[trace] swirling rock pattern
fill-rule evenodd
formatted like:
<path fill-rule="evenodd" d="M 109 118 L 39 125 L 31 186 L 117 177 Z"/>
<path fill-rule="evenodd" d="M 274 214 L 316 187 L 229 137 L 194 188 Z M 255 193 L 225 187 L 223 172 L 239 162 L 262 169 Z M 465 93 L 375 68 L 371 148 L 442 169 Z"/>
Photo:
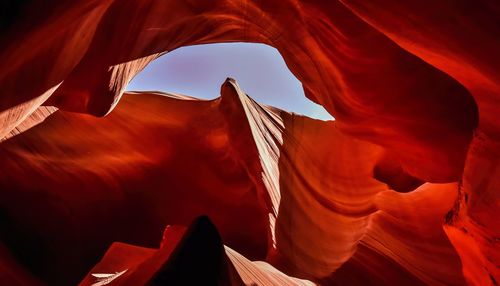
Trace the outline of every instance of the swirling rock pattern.
<path fill-rule="evenodd" d="M 254 284 L 397 285 L 497 285 L 500 278 L 499 221 L 499 123 L 500 7 L 497 1 L 396 1 L 392 0 L 274 1 L 208 0 L 204 1 L 29 0 L 2 2 L 0 69 L 0 197 L 0 283 L 7 285 L 62 285 L 88 283 L 135 285 L 192 282 L 182 273 L 195 252 L 212 253 L 193 269 L 209 283 L 228 285 Z M 325 107 L 337 120 L 333 122 L 319 121 L 256 103 L 230 78 L 223 83 L 220 98 L 208 102 L 177 94 L 123 93 L 128 82 L 150 62 L 163 53 L 187 45 L 236 41 L 265 43 L 277 48 L 296 77 L 302 82 L 306 96 Z M 165 225 L 192 225 L 187 231 L 179 227 L 159 245 Z M 90 280 L 97 271 L 104 271 L 100 281 Z"/>

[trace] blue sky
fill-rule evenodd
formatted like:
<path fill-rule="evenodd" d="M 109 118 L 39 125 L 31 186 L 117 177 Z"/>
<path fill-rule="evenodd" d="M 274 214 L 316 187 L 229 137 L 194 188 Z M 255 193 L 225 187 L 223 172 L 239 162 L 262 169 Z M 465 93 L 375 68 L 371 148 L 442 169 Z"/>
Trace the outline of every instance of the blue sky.
<path fill-rule="evenodd" d="M 128 84 L 127 90 L 154 90 L 179 93 L 200 98 L 211 99 L 218 97 L 220 93 L 220 86 L 228 76 L 235 79 L 244 91 L 258 102 L 278 107 L 282 109 L 302 114 L 319 119 L 327 120 L 332 118 L 322 107 L 307 99 L 304 94 L 301 84 L 289 70 L 279 52 L 274 48 L 261 44 L 235 43 L 224 43 L 183 47 L 166 54 L 151 63 Z"/>

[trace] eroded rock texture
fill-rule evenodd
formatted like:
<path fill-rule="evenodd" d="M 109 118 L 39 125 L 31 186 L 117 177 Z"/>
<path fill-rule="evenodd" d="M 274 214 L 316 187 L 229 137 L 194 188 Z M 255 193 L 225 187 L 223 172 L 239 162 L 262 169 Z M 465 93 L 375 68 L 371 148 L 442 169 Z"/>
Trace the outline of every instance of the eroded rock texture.
<path fill-rule="evenodd" d="M 500 70 L 500 6 L 497 1 L 345 1 L 254 1 L 226 0 L 200 1 L 35 0 L 2 2 L 0 50 L 0 142 L 0 284 L 13 285 L 153 285 L 217 284 L 222 285 L 497 285 L 500 278 L 499 207 Z M 277 47 L 292 72 L 302 82 L 307 97 L 325 107 L 337 121 L 319 121 L 256 103 L 231 78 L 223 82 L 219 99 L 206 101 L 170 93 L 123 93 L 127 84 L 143 67 L 163 53 L 187 45 L 233 41 L 256 42 Z"/>

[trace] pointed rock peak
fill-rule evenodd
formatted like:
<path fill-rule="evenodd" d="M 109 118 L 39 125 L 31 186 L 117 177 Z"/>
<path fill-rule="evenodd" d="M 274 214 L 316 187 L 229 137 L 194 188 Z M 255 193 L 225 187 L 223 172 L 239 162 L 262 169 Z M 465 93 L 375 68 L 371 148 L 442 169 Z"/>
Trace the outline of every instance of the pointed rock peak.
<path fill-rule="evenodd" d="M 225 82 L 236 83 L 236 80 L 234 78 L 228 77 L 227 77 L 225 81 Z"/>
<path fill-rule="evenodd" d="M 239 86 L 236 80 L 232 78 L 228 77 L 221 86 L 221 92 L 220 90 L 221 97 L 224 101 L 226 99 L 224 98 L 231 99 L 237 98 L 241 96 L 246 96 L 246 95 Z"/>
<path fill-rule="evenodd" d="M 241 89 L 235 79 L 231 78 L 227 78 L 221 86 L 220 97 L 221 106 L 225 114 L 245 114 L 243 106 L 245 99 L 247 96 Z"/>
<path fill-rule="evenodd" d="M 155 276 L 151 281 L 151 285 L 221 285 L 224 280 L 226 268 L 225 254 L 221 238 L 217 230 L 209 218 L 205 216 L 201 216 L 194 221 L 186 232 L 183 238 L 171 255 L 167 263 Z"/>

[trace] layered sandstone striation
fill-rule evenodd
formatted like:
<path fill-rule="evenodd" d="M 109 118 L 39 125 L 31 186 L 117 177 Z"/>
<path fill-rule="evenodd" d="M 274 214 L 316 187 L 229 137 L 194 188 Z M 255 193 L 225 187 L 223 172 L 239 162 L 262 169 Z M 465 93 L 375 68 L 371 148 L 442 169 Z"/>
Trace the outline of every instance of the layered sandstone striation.
<path fill-rule="evenodd" d="M 224 285 L 254 284 L 411 285 L 497 285 L 500 278 L 498 166 L 500 162 L 499 88 L 500 6 L 496 1 L 348 1 L 254 1 L 222 0 L 200 1 L 33 0 L 5 2 L 0 29 L 0 139 L 0 284 L 13 285 L 92 285 L 181 283 L 191 278 L 183 273 L 197 251 L 209 254 L 192 269 L 207 281 Z M 254 102 L 229 78 L 221 86 L 221 97 L 208 102 L 181 95 L 158 93 L 123 93 L 129 81 L 150 62 L 165 52 L 188 45 L 236 41 L 265 43 L 278 49 L 292 72 L 302 82 L 306 97 L 324 106 L 337 121 L 318 121 Z"/>

